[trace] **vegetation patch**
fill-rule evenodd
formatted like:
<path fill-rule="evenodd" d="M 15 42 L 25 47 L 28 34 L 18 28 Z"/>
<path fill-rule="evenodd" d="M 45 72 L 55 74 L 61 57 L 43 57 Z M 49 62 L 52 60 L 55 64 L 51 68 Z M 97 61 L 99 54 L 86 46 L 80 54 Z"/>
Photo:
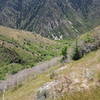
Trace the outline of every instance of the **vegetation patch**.
<path fill-rule="evenodd" d="M 10 74 L 14 74 L 23 69 L 30 68 L 36 65 L 41 62 L 48 60 L 49 60 L 54 57 L 61 56 L 62 49 L 64 46 L 69 44 L 69 42 L 65 40 L 61 41 L 56 41 L 50 40 L 35 34 L 29 32 L 21 31 L 4 27 L 0 27 L 0 80 L 4 79 Z"/>

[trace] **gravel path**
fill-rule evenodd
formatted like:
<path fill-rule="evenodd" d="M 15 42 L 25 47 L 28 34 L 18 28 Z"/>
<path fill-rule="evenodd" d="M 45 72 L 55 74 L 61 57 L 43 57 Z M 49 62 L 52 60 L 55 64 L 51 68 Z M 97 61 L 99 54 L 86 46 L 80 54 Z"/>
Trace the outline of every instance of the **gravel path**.
<path fill-rule="evenodd" d="M 0 91 L 6 90 L 15 86 L 18 84 L 22 83 L 26 78 L 27 80 L 27 76 L 28 77 L 31 75 L 35 76 L 34 75 L 34 74 L 38 74 L 43 72 L 47 70 L 48 68 L 52 67 L 57 64 L 58 64 L 60 59 L 61 59 L 61 57 L 58 57 L 54 58 L 49 61 L 47 61 L 37 65 L 37 66 L 32 67 L 34 68 L 25 69 L 11 76 L 7 79 L 3 81 L 0 81 Z"/>

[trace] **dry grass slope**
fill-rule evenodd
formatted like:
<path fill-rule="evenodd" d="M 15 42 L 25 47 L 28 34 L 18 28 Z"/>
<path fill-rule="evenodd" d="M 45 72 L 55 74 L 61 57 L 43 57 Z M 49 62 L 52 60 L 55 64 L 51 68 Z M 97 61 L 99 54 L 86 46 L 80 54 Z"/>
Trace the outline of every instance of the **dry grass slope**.
<path fill-rule="evenodd" d="M 39 87 L 44 86 L 42 85 L 46 83 L 54 80 L 50 79 L 50 73 L 51 73 L 56 70 L 60 68 L 61 66 L 61 64 L 59 68 L 59 66 L 56 66 L 50 69 L 46 72 L 42 74 L 38 75 L 37 75 L 36 79 L 32 79 L 32 76 L 28 81 L 27 79 L 23 86 L 16 88 L 12 90 L 6 91 L 5 95 L 5 99 L 10 100 L 33 100 L 34 95 L 38 89 Z M 66 67 L 67 65 L 67 68 L 58 72 L 60 73 L 58 74 L 63 75 L 67 75 L 72 72 L 79 73 L 83 72 L 82 71 L 81 69 L 91 68 L 89 69 L 95 68 L 93 69 L 99 68 L 100 64 L 100 50 L 96 51 L 95 51 L 89 54 L 80 60 L 79 61 L 75 61 L 65 65 Z M 100 94 L 99 90 L 100 90 L 99 88 L 95 89 L 92 89 L 92 90 L 88 92 L 89 91 L 81 92 L 83 93 L 79 92 L 77 94 L 77 91 L 74 95 L 74 92 L 71 96 L 70 94 L 64 96 L 63 98 L 59 99 L 60 100 L 93 100 L 91 99 L 95 100 L 99 100 L 100 96 L 99 94 Z M 96 80 L 100 80 L 100 70 L 94 70 L 96 71 L 95 78 Z M 1 96 L 2 98 L 2 95 Z"/>

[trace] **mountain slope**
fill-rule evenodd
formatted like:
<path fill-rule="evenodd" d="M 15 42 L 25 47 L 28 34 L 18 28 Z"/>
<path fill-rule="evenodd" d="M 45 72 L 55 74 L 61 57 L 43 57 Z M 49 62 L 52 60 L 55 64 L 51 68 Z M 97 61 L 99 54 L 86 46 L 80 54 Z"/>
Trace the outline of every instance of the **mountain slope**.
<path fill-rule="evenodd" d="M 72 59 L 77 60 L 81 58 L 88 53 L 92 51 L 94 51 L 100 48 L 100 26 L 97 27 L 90 31 L 82 35 L 76 39 L 75 40 L 71 45 L 69 49 L 68 47 L 67 53 L 68 53 L 67 57 L 68 55 L 68 59 Z"/>
<path fill-rule="evenodd" d="M 30 32 L 17 30 L 5 27 L 0 26 L 0 80 L 5 78 L 6 75 L 11 74 L 17 73 L 19 71 L 23 69 L 32 67 L 38 63 L 43 61 L 51 59 L 52 57 L 59 56 L 61 51 L 61 44 L 51 40 L 44 38 L 39 35 L 35 34 L 33 34 Z"/>
<path fill-rule="evenodd" d="M 0 0 L 0 24 L 2 25 L 11 27 L 21 29 L 32 31 L 36 31 L 35 32 L 47 37 L 51 38 L 56 39 L 60 38 L 61 39 L 65 37 L 74 37 L 81 33 L 83 33 L 99 24 L 100 24 L 99 18 L 100 16 L 100 10 L 99 12 L 100 6 L 100 1 L 98 0 L 4 0 Z"/>
<path fill-rule="evenodd" d="M 41 100 L 42 97 L 43 99 L 44 100 L 48 100 L 48 98 L 54 93 L 55 96 L 56 92 L 55 94 L 53 90 L 57 90 L 58 95 L 55 97 L 59 97 L 61 95 L 61 98 L 57 99 L 58 100 L 74 100 L 72 99 L 79 100 L 88 100 L 86 99 L 95 100 L 99 100 L 100 96 L 100 60 L 100 49 L 97 50 L 86 55 L 81 59 L 77 61 L 73 61 L 69 63 L 64 65 L 60 65 L 54 66 L 47 71 L 43 73 L 36 76 L 36 78 L 30 77 L 30 79 L 24 82 L 24 84 L 18 86 L 13 89 L 6 91 L 5 95 L 5 99 L 10 100 Z M 57 82 L 59 82 L 64 83 L 56 86 Z M 34 99 L 34 95 L 37 94 L 36 96 L 38 96 L 38 99 Z M 67 87 L 70 86 L 70 92 L 68 91 L 67 92 L 65 91 L 69 88 Z M 52 86 L 54 82 L 55 84 L 54 89 Z M 64 92 L 67 94 L 63 95 L 60 93 L 64 93 Z M 51 89 L 51 95 L 50 93 L 49 95 L 50 91 L 48 89 Z M 70 85 L 67 85 L 67 83 L 68 81 Z M 83 89 L 82 92 L 78 90 Z M 49 99 L 49 100 L 53 100 L 54 99 Z M 75 89 L 75 93 L 73 92 Z M 62 89 L 63 87 L 64 91 Z M 71 84 L 70 82 L 71 79 Z M 2 95 L 0 98 L 1 99 Z M 69 93 L 71 92 L 71 94 Z"/>

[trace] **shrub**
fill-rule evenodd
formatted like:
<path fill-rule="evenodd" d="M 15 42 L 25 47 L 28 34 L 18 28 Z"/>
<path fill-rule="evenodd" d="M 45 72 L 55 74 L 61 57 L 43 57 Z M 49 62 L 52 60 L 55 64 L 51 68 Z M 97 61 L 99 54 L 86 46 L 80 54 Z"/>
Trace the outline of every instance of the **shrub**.
<path fill-rule="evenodd" d="M 95 39 L 89 34 L 87 34 L 84 39 L 85 43 L 91 43 L 95 42 Z"/>
<path fill-rule="evenodd" d="M 64 61 L 67 57 L 67 47 L 64 47 L 62 50 L 63 59 Z"/>

